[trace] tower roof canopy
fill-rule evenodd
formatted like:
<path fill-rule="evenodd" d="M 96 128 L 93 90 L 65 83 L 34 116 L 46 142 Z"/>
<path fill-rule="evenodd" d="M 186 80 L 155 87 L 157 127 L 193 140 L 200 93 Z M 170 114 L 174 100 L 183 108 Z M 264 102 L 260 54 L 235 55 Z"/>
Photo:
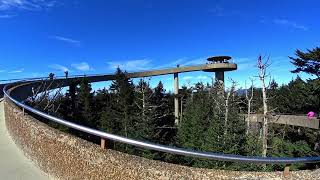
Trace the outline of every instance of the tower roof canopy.
<path fill-rule="evenodd" d="M 229 56 L 213 56 L 215 57 L 210 57 L 206 60 L 210 61 L 221 62 L 230 60 L 232 58 Z"/>

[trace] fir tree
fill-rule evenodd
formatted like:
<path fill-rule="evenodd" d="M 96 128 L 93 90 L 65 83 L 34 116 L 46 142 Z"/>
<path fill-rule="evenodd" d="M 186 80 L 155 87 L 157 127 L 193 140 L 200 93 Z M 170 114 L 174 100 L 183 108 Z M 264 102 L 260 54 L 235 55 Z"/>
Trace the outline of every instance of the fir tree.
<path fill-rule="evenodd" d="M 297 49 L 295 53 L 297 57 L 296 58 L 290 57 L 288 57 L 292 60 L 291 62 L 295 67 L 296 65 L 296 69 L 290 72 L 296 73 L 303 72 L 313 75 L 316 75 L 319 79 L 320 77 L 320 48 L 318 47 L 315 48 L 311 50 L 308 49 L 307 52 L 303 52 Z"/>
<path fill-rule="evenodd" d="M 147 82 L 143 79 L 141 79 L 136 87 L 135 102 L 136 107 L 137 105 L 137 120 L 136 127 L 134 127 L 136 130 L 136 137 L 139 139 L 143 139 L 152 140 L 154 128 L 154 124 L 153 123 L 155 116 L 155 112 L 156 106 L 152 104 L 151 97 L 152 99 L 153 92 L 148 82 Z"/>
<path fill-rule="evenodd" d="M 81 124 L 82 124 L 89 127 L 95 127 L 96 125 L 95 119 L 94 118 L 94 114 L 92 110 L 93 96 L 91 85 L 86 77 L 84 77 L 81 82 L 78 91 L 78 108 L 80 112 L 80 116 L 79 119 L 81 120 Z"/>
<path fill-rule="evenodd" d="M 134 134 L 134 126 L 136 118 L 134 114 L 135 110 L 134 109 L 134 86 L 131 80 L 126 77 L 125 73 L 118 67 L 115 74 L 115 80 L 113 80 L 110 89 L 110 107 L 107 107 L 102 114 L 100 119 L 101 127 L 111 133 L 121 135 L 127 137 L 132 137 Z M 121 144 L 117 148 L 128 150 L 128 146 Z M 115 143 L 112 144 L 116 148 Z"/>
<path fill-rule="evenodd" d="M 173 97 L 168 94 L 166 94 L 165 90 L 161 81 L 160 81 L 157 86 L 154 90 L 154 92 L 151 98 L 152 103 L 155 107 L 154 112 L 154 118 L 152 123 L 153 123 L 155 127 L 153 134 L 153 139 L 157 142 L 163 144 L 170 144 L 173 142 L 175 135 L 176 131 L 174 127 L 173 106 Z"/>

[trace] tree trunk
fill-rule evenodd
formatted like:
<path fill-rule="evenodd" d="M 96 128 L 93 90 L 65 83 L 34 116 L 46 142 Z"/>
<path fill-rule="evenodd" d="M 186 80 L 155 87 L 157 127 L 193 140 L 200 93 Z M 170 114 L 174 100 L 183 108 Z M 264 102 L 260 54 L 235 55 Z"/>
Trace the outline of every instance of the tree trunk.
<path fill-rule="evenodd" d="M 259 77 L 261 84 L 262 93 L 263 99 L 263 113 L 262 132 L 262 157 L 266 157 L 267 153 L 268 135 L 268 120 L 267 116 L 268 112 L 267 101 L 267 95 L 265 82 L 266 74 L 266 69 L 269 65 L 267 64 L 269 59 L 268 59 L 264 64 L 261 56 L 259 56 L 257 66 L 259 70 Z"/>
<path fill-rule="evenodd" d="M 180 124 L 182 122 L 183 116 L 183 97 L 181 97 L 180 102 Z"/>
<path fill-rule="evenodd" d="M 250 98 L 248 94 L 248 89 L 246 88 L 246 92 L 245 96 L 247 101 L 247 117 L 246 122 L 247 120 L 246 124 L 247 122 L 246 135 L 250 134 L 249 133 L 250 127 L 250 123 L 251 107 L 251 103 L 253 98 L 254 86 L 253 79 L 251 79 L 251 87 Z M 245 82 L 245 87 L 246 87 L 246 83 Z"/>
<path fill-rule="evenodd" d="M 247 122 L 246 135 L 250 134 L 249 133 L 250 126 L 250 122 L 251 108 L 251 101 L 248 101 L 248 105 L 247 118 Z"/>
<path fill-rule="evenodd" d="M 143 86 L 142 95 L 142 117 L 145 118 L 145 110 L 146 106 L 145 99 L 145 90 Z"/>
<path fill-rule="evenodd" d="M 268 123 L 267 114 L 268 110 L 267 105 L 267 101 L 266 90 L 265 86 L 264 77 L 261 81 L 262 85 L 263 104 L 263 135 L 262 134 L 263 145 L 262 156 L 265 157 L 266 157 L 267 153 L 267 146 L 268 130 Z"/>
<path fill-rule="evenodd" d="M 224 127 L 224 135 L 227 135 L 228 130 L 227 126 L 228 122 L 228 117 L 229 109 L 228 104 L 229 94 L 228 94 L 226 99 L 225 100 L 225 112 Z"/>

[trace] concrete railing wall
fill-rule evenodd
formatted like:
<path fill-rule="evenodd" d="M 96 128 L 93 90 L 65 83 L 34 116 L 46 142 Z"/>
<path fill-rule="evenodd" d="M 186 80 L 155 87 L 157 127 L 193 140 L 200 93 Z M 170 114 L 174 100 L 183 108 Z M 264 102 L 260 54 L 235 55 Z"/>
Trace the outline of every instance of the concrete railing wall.
<path fill-rule="evenodd" d="M 269 122 L 272 123 L 280 124 L 297 126 L 310 128 L 315 129 L 319 129 L 319 119 L 318 119 L 315 117 L 308 119 L 306 115 L 305 116 L 291 115 L 271 115 L 270 118 Z M 249 119 L 250 119 L 251 122 L 262 122 L 263 118 L 263 114 L 251 114 Z"/>
<path fill-rule="evenodd" d="M 99 145 L 94 144 L 68 134 L 59 131 L 41 122 L 30 115 L 24 114 L 22 110 L 11 102 L 9 99 L 5 99 L 5 109 L 6 125 L 9 132 L 14 141 L 25 154 L 29 158 L 36 163 L 39 168 L 53 177 L 61 179 L 253 179 L 257 179 L 282 178 L 282 172 L 251 172 L 229 171 L 206 169 L 188 167 L 151 160 L 111 150 L 102 150 Z M 296 179 L 316 179 L 319 172 L 313 171 L 297 171 L 290 174 L 291 178 Z"/>

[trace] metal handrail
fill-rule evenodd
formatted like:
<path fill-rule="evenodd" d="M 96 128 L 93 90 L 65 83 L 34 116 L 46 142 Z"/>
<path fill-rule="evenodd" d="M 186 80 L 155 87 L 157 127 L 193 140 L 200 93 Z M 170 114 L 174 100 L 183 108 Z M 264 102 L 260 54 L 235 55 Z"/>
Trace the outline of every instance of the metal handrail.
<path fill-rule="evenodd" d="M 7 87 L 11 84 L 7 84 L 3 89 L 4 96 L 9 99 L 18 106 L 27 110 L 46 119 L 71 128 L 93 135 L 98 136 L 105 139 L 109 139 L 114 141 L 148 149 L 169 153 L 191 157 L 203 158 L 212 160 L 225 161 L 240 162 L 262 164 L 284 164 L 307 163 L 315 163 L 320 162 L 320 157 L 299 157 L 295 158 L 277 157 L 265 157 L 247 156 L 237 155 L 218 153 L 207 152 L 201 151 L 196 151 L 188 149 L 173 147 L 142 141 L 132 139 L 108 133 L 91 128 L 87 127 L 62 119 L 55 117 L 35 109 L 16 100 L 10 96 L 7 92 Z"/>
<path fill-rule="evenodd" d="M 33 80 L 31 81 L 39 80 L 48 79 L 51 77 L 47 76 L 42 76 L 44 77 L 39 77 L 27 78 L 23 78 L 7 79 L 1 79 L 0 82 L 10 82 L 10 83 L 15 82 L 29 81 Z M 104 75 L 102 74 L 92 74 L 88 75 L 69 75 L 68 78 L 76 78 L 88 76 L 95 76 Z M 67 77 L 65 76 L 54 76 L 54 79 L 64 79 Z M 6 84 L 8 83 L 4 83 Z"/>

